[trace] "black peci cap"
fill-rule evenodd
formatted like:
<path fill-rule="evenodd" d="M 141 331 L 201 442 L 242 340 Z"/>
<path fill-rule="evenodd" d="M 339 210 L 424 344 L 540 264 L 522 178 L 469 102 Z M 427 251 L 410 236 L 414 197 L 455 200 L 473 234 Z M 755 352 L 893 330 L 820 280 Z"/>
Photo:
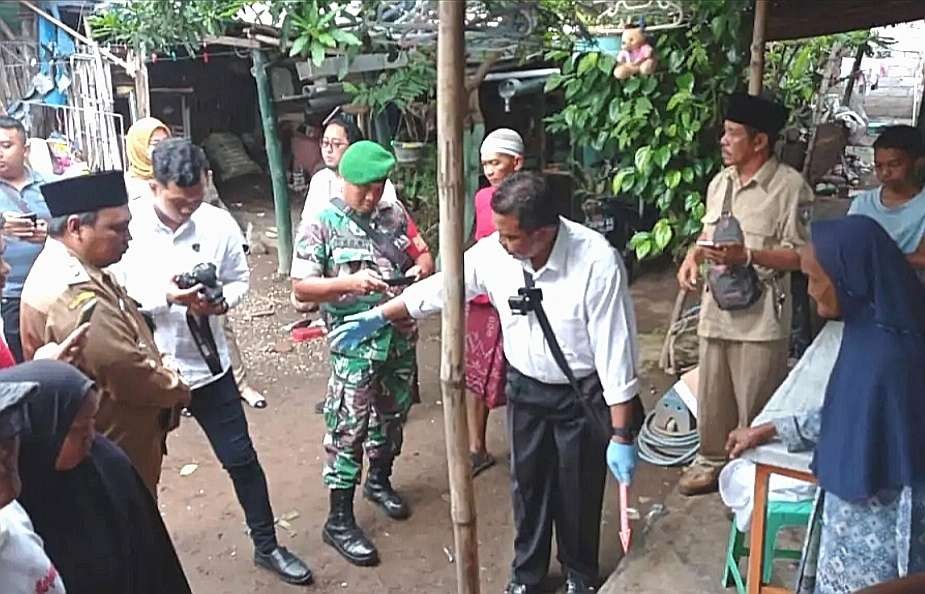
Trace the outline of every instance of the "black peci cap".
<path fill-rule="evenodd" d="M 786 123 L 790 111 L 785 106 L 761 97 L 749 95 L 741 92 L 730 96 L 725 116 L 726 120 L 749 126 L 759 131 L 764 132 L 774 139 Z"/>
<path fill-rule="evenodd" d="M 106 208 L 125 206 L 128 202 L 128 198 L 123 171 L 114 170 L 95 173 L 88 175 L 75 177 L 45 184 L 40 188 L 52 217 L 56 217 L 100 210 Z"/>

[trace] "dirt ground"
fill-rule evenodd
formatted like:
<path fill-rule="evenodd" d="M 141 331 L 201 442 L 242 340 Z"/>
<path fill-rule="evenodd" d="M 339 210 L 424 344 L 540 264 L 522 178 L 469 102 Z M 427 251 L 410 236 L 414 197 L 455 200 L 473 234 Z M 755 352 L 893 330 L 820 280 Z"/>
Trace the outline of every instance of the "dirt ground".
<path fill-rule="evenodd" d="M 268 479 L 281 544 L 303 556 L 315 573 L 314 592 L 434 594 L 455 592 L 455 569 L 439 378 L 439 320 L 428 321 L 423 327 L 419 351 L 422 403 L 413 408 L 406 428 L 404 452 L 397 463 L 393 482 L 409 502 L 414 514 L 405 522 L 393 522 L 358 495 L 356 518 L 381 551 L 382 564 L 374 568 L 354 568 L 321 541 L 320 532 L 327 513 L 327 492 L 321 482 L 323 422 L 312 407 L 324 394 L 327 377 L 327 360 L 323 340 L 292 344 L 284 327 L 300 317 L 288 304 L 288 280 L 277 279 L 275 253 L 251 255 L 252 285 L 248 298 L 232 315 L 246 359 L 250 383 L 265 394 L 270 405 L 262 411 L 246 407 L 252 437 Z M 160 506 L 194 591 L 207 594 L 282 593 L 295 590 L 253 564 L 250 543 L 229 477 L 219 465 L 195 421 L 185 418 L 181 427 L 170 436 L 160 492 Z M 475 479 L 482 593 L 501 593 L 509 576 L 513 533 L 503 408 L 491 414 L 488 433 L 489 449 L 501 462 Z M 644 395 L 649 407 L 671 382 L 655 366 L 676 289 L 670 270 L 646 275 L 633 285 L 643 356 Z M 643 519 L 659 504 L 677 480 L 677 470 L 643 466 L 633 487 L 631 504 Z M 606 578 L 620 560 L 618 505 L 614 481 L 609 478 L 602 529 L 601 578 Z M 259 233 L 272 223 L 272 211 L 263 206 L 237 203 L 227 200 L 241 220 L 252 221 Z M 562 587 L 558 563 L 552 560 L 548 592 Z M 180 469 L 189 464 L 198 465 L 193 473 L 181 476 Z"/>

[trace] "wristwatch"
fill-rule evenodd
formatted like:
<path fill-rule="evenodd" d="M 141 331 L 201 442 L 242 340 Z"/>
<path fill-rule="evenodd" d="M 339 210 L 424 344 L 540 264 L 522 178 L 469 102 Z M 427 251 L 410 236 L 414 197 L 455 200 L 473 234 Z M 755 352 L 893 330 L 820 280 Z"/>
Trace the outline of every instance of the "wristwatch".
<path fill-rule="evenodd" d="M 624 427 L 612 427 L 612 437 L 615 436 L 627 442 L 632 443 L 635 439 L 638 432 Z"/>

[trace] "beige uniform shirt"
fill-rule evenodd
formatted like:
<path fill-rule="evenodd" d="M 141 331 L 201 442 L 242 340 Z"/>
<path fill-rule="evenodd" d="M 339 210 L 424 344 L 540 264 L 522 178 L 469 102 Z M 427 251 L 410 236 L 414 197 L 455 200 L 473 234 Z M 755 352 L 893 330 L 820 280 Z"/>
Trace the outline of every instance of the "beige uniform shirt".
<path fill-rule="evenodd" d="M 797 171 L 771 157 L 746 184 L 742 185 L 734 167 L 728 167 L 714 177 L 708 188 L 705 214 L 702 220 L 705 237 L 712 237 L 713 230 L 721 215 L 727 182 L 732 183 L 733 192 L 731 212 L 740 222 L 745 238 L 746 247 L 753 250 L 762 250 L 800 247 L 808 241 L 807 223 L 814 194 Z M 762 281 L 763 296 L 748 309 L 736 311 L 724 311 L 717 306 L 705 281 L 698 331 L 701 337 L 739 341 L 774 341 L 790 337 L 792 310 L 792 299 L 790 291 L 790 273 L 755 267 Z"/>
<path fill-rule="evenodd" d="M 82 307 L 91 300 L 96 300 L 85 347 L 76 366 L 95 381 L 102 397 L 96 424 L 97 430 L 122 448 L 131 460 L 149 489 L 156 494 L 167 432 L 177 420 L 173 410 L 183 400 L 188 399 L 189 390 L 176 373 L 165 367 L 150 330 L 134 303 L 109 273 L 83 263 L 59 241 L 49 238 L 31 270 L 23 289 L 20 321 L 24 356 L 30 360 L 37 348 L 52 341 L 60 343 L 76 328 Z"/>

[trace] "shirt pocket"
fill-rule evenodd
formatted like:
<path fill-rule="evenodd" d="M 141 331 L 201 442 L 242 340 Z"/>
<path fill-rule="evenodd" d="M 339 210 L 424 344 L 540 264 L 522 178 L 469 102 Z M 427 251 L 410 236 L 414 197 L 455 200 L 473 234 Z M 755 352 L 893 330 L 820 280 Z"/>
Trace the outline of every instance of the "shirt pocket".
<path fill-rule="evenodd" d="M 367 248 L 357 247 L 336 247 L 332 249 L 331 258 L 335 276 L 340 276 L 352 274 L 363 269 L 370 269 L 377 270 L 377 265 L 375 256 L 371 250 Z"/>
<path fill-rule="evenodd" d="M 751 217 L 744 220 L 740 220 L 741 227 L 745 236 L 746 247 L 759 250 L 772 248 L 776 246 L 780 243 L 777 237 L 776 221 L 770 220 L 770 217 L 761 216 L 763 217 Z"/>

